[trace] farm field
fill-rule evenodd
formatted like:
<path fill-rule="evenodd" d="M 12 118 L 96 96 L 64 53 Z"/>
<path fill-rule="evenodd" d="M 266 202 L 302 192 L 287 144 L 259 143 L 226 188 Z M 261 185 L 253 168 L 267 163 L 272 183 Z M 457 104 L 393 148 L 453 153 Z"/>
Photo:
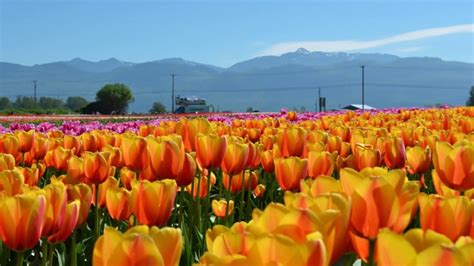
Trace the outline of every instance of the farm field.
<path fill-rule="evenodd" d="M 314 113 L 299 113 L 283 110 L 278 113 L 223 113 L 187 116 L 0 116 L 0 265 L 350 265 L 359 260 L 368 265 L 474 265 L 474 107 L 449 107 L 428 109 L 399 109 Z"/>

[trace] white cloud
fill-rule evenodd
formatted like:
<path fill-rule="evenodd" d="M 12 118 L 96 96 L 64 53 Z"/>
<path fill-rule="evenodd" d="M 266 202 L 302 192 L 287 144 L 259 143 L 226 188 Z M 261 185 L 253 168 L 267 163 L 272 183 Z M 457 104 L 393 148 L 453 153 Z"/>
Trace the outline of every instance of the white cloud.
<path fill-rule="evenodd" d="M 417 52 L 418 51 L 423 50 L 424 47 L 418 46 L 415 46 L 411 47 L 405 47 L 397 49 L 396 52 L 407 53 Z"/>
<path fill-rule="evenodd" d="M 426 29 L 404 33 L 381 39 L 369 40 L 351 40 L 329 41 L 303 41 L 278 43 L 271 46 L 264 50 L 261 54 L 264 55 L 279 55 L 285 53 L 294 51 L 297 49 L 302 47 L 308 50 L 313 51 L 333 52 L 342 51 L 347 51 L 360 50 L 384 46 L 397 43 L 402 43 L 429 38 L 436 37 L 458 33 L 465 33 L 474 32 L 474 24 L 462 24 L 464 25 L 459 25 L 444 27 Z"/>

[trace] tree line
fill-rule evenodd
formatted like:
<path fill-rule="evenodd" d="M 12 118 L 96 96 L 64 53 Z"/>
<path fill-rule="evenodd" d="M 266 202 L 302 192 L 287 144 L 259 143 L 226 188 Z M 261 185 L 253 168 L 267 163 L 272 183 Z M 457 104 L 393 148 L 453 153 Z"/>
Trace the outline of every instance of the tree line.
<path fill-rule="evenodd" d="M 0 112 L 5 113 L 33 113 L 37 114 L 50 113 L 71 113 L 94 114 L 126 114 L 128 109 L 129 104 L 133 102 L 134 98 L 131 90 L 127 85 L 119 83 L 107 84 L 97 91 L 95 101 L 90 102 L 83 97 L 75 96 L 68 97 L 66 100 L 49 97 L 40 97 L 36 102 L 34 97 L 24 96 L 19 96 L 13 101 L 6 97 L 0 97 Z M 166 113 L 166 108 L 161 102 L 154 102 L 149 112 L 153 114 L 159 114 Z"/>

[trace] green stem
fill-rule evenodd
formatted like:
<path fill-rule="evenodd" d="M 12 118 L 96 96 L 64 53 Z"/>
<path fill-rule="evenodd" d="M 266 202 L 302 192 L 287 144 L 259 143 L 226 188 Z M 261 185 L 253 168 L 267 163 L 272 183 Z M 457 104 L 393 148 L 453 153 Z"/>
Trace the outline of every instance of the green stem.
<path fill-rule="evenodd" d="M 99 222 L 100 224 L 99 209 L 98 203 L 99 197 L 99 191 L 98 185 L 96 185 L 95 197 L 94 216 L 95 220 L 94 231 L 94 243 L 98 238 L 100 233 L 99 232 Z"/>
<path fill-rule="evenodd" d="M 211 177 L 213 172 L 209 168 L 209 176 L 207 182 L 207 196 L 205 208 L 204 223 L 204 229 L 201 231 L 205 233 L 207 231 L 209 219 L 209 208 L 211 204 L 210 195 L 211 197 Z"/>
<path fill-rule="evenodd" d="M 271 173 L 269 173 L 268 176 L 269 186 L 268 190 L 270 199 L 270 202 L 273 202 L 274 201 L 273 197 L 275 192 L 274 189 L 274 182 L 272 178 L 273 177 Z"/>
<path fill-rule="evenodd" d="M 242 173 L 242 188 L 240 201 L 239 208 L 240 206 L 239 215 L 239 221 L 243 220 L 242 219 L 244 200 L 245 190 L 246 192 L 245 183 L 245 169 Z"/>
<path fill-rule="evenodd" d="M 42 246 L 42 260 L 41 264 L 42 266 L 46 266 L 48 258 L 47 253 L 48 255 L 48 243 L 45 241 L 43 241 Z"/>
<path fill-rule="evenodd" d="M 219 176 L 217 176 L 217 177 L 219 184 L 219 191 L 218 196 L 219 194 L 219 199 L 221 199 L 223 186 L 223 176 L 221 175 Z"/>
<path fill-rule="evenodd" d="M 201 208 L 200 199 L 201 201 L 200 195 L 201 179 L 202 177 L 200 176 L 198 180 L 197 189 L 196 199 L 197 209 L 197 217 L 199 231 L 201 228 Z"/>
<path fill-rule="evenodd" d="M 23 264 L 24 255 L 24 251 L 19 251 L 17 252 L 17 256 L 16 265 L 18 266 L 22 266 Z"/>
<path fill-rule="evenodd" d="M 375 246 L 376 240 L 374 239 L 369 239 L 369 253 L 368 262 L 368 266 L 375 266 Z"/>
<path fill-rule="evenodd" d="M 76 231 L 73 231 L 71 238 L 71 248 L 70 252 L 71 260 L 70 265 L 73 266 L 77 266 L 77 261 L 76 244 Z"/>
<path fill-rule="evenodd" d="M 251 188 L 252 184 L 252 180 L 251 176 L 252 174 L 252 170 L 249 170 L 249 182 L 248 187 L 247 200 L 246 204 L 247 204 L 246 212 L 244 218 L 246 222 L 248 217 L 249 217 L 249 213 L 251 212 L 252 207 L 251 200 L 252 192 Z"/>
<path fill-rule="evenodd" d="M 48 266 L 53 266 L 54 250 L 54 245 L 50 244 L 49 243 L 48 254 Z"/>
<path fill-rule="evenodd" d="M 225 218 L 225 223 L 227 226 L 227 222 L 229 219 L 229 208 L 230 192 L 230 188 L 232 177 L 232 175 L 229 175 L 228 188 L 226 191 L 226 202 L 227 200 L 225 215 L 224 220 Z"/>

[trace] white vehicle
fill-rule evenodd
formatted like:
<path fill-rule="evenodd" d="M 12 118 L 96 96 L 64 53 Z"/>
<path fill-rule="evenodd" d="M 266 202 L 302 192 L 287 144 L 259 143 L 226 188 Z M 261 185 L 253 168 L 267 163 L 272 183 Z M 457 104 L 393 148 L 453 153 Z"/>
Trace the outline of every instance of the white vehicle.
<path fill-rule="evenodd" d="M 175 99 L 175 104 L 176 106 L 175 113 L 204 113 L 213 112 L 214 110 L 213 106 L 211 105 L 206 105 L 206 100 L 201 98 L 194 97 L 183 97 L 177 96 Z"/>

